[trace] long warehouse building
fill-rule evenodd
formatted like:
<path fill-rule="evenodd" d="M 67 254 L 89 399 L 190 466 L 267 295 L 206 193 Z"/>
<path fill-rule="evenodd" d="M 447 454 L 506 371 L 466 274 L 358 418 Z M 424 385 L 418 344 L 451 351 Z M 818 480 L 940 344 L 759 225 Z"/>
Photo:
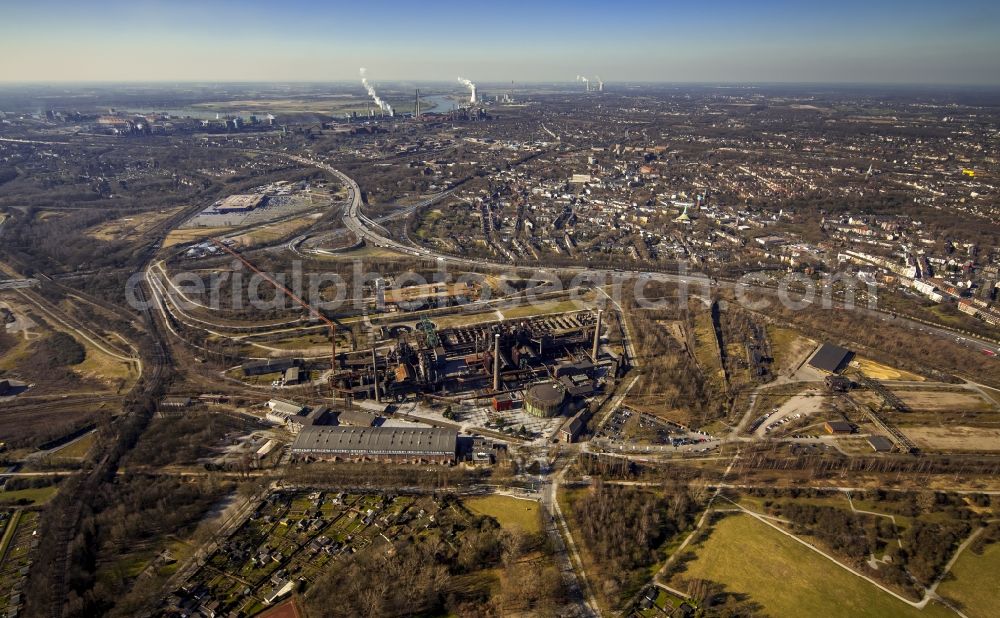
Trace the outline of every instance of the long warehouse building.
<path fill-rule="evenodd" d="M 428 463 L 453 464 L 457 457 L 457 432 L 453 430 L 432 428 L 314 426 L 303 428 L 292 446 L 291 453 L 293 458 L 300 460 L 373 461 L 396 463 Z"/>

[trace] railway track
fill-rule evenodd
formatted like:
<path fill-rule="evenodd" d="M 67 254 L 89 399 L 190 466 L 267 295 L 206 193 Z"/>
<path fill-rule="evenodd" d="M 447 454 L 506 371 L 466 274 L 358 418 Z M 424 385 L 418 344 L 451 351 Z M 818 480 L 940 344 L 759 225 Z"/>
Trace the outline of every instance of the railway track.
<path fill-rule="evenodd" d="M 146 300 L 148 292 L 141 285 L 136 291 L 145 308 L 141 312 L 152 342 L 151 348 L 142 355 L 146 371 L 126 398 L 126 415 L 115 422 L 116 433 L 107 446 L 105 454 L 93 467 L 79 476 L 69 479 L 62 488 L 64 503 L 69 503 L 69 508 L 63 510 L 55 521 L 50 520 L 48 533 L 53 537 L 53 559 L 46 563 L 47 573 L 34 569 L 30 575 L 34 580 L 41 580 L 47 591 L 45 602 L 36 606 L 29 604 L 27 615 L 61 618 L 69 590 L 68 575 L 70 564 L 70 548 L 79 528 L 88 497 L 96 494 L 103 483 L 113 480 L 116 475 L 119 462 L 127 450 L 121 430 L 123 424 L 131 419 L 126 417 L 139 413 L 129 405 L 155 392 L 164 376 L 170 357 L 154 315 Z M 139 422 L 149 422 L 147 417 Z"/>
<path fill-rule="evenodd" d="M 24 403 L 6 404 L 0 404 L 0 411 L 7 412 L 36 412 L 64 408 L 64 407 L 111 401 L 121 400 L 123 396 L 117 395 L 96 395 L 92 396 L 73 397 Z"/>

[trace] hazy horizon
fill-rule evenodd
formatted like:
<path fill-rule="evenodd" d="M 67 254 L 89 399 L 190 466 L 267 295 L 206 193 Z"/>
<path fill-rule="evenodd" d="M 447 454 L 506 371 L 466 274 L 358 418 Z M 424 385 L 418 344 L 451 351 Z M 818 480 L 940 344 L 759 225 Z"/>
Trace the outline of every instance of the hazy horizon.
<path fill-rule="evenodd" d="M 866 3 L 854 1 L 811 5 L 780 1 L 755 3 L 717 2 L 711 10 L 647 1 L 610 7 L 600 1 L 552 2 L 540 6 L 519 0 L 497 7 L 433 0 L 419 5 L 391 0 L 364 5 L 294 0 L 277 5 L 258 1 L 213 3 L 103 0 L 80 5 L 63 0 L 42 0 L 6 7 L 0 31 L 0 54 L 13 60 L 0 67 L 0 83 L 301 82 L 358 82 L 358 67 L 367 66 L 370 79 L 377 82 L 452 81 L 460 74 L 478 82 L 566 83 L 579 74 L 613 83 L 802 84 L 1000 86 L 1000 9 L 991 3 L 975 0 L 957 10 L 951 5 L 929 1 Z"/>
<path fill-rule="evenodd" d="M 867 90 L 922 90 L 933 91 L 953 89 L 984 90 L 989 91 L 1000 90 L 1000 84 L 960 83 L 855 82 L 845 81 L 750 81 L 744 82 L 706 81 L 640 80 L 604 80 L 605 86 L 622 86 L 627 87 L 650 86 L 683 87 L 687 86 L 725 89 L 781 87 L 856 88 Z M 197 86 L 236 85 L 250 86 L 255 85 L 352 86 L 361 84 L 359 80 L 343 79 L 324 80 L 312 79 L 284 80 L 277 79 L 237 80 L 214 79 L 106 80 L 0 80 L 0 87 L 26 86 L 30 87 L 105 86 L 163 86 L 174 85 Z M 456 90 L 461 90 L 461 85 L 449 79 L 391 78 L 371 81 L 384 87 L 417 84 L 426 84 L 444 86 L 454 85 Z M 574 80 L 540 80 L 516 80 L 515 87 L 531 86 L 573 87 L 579 84 Z M 475 80 L 480 87 L 509 87 L 512 80 Z"/>

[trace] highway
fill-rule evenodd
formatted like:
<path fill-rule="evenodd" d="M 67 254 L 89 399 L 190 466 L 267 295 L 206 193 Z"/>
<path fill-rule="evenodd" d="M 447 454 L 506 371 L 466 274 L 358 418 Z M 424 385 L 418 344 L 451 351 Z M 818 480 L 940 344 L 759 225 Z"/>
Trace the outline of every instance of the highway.
<path fill-rule="evenodd" d="M 356 181 L 331 165 L 299 156 L 290 156 L 291 160 L 324 170 L 338 178 L 348 189 L 348 203 L 343 216 L 344 225 L 359 238 L 377 247 L 388 248 L 406 254 L 420 257 L 437 258 L 441 260 L 443 256 L 439 256 L 426 249 L 420 249 L 398 242 L 379 232 L 387 233 L 381 225 L 374 222 L 361 212 L 361 191 Z M 448 192 L 431 197 L 412 207 L 411 211 L 445 197 Z"/>

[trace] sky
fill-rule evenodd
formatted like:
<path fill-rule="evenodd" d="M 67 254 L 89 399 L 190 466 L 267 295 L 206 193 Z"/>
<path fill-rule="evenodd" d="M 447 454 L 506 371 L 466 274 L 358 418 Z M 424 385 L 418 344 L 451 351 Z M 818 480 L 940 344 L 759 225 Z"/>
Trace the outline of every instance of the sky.
<path fill-rule="evenodd" d="M 606 81 L 767 83 L 771 82 L 1000 85 L 1000 1 L 967 0 L 963 3 L 919 0 L 762 0 L 683 2 L 672 0 L 518 0 L 445 2 L 437 0 L 311 0 L 171 0 L 0 0 L 0 81 L 358 81 L 358 67 L 366 67 L 372 81 L 454 80 L 459 74 L 479 82 L 567 82 L 580 73 Z"/>

